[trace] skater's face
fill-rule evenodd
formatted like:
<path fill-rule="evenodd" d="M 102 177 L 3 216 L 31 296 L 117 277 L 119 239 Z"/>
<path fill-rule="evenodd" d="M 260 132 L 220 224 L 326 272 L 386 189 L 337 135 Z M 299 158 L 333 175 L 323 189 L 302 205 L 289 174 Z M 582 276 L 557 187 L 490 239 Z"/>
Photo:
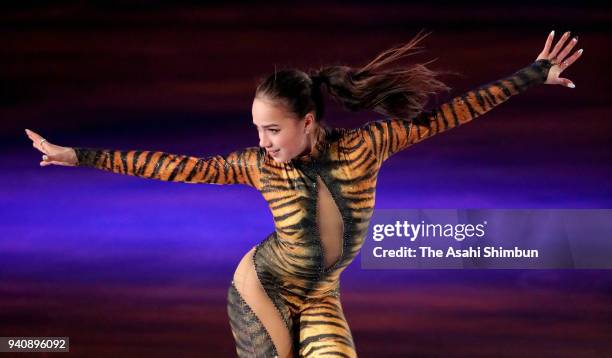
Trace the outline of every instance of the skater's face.
<path fill-rule="evenodd" d="M 287 162 L 295 157 L 310 151 L 310 136 L 306 133 L 311 131 L 315 124 L 313 114 L 309 113 L 303 118 L 296 118 L 294 114 L 286 110 L 282 104 L 275 103 L 260 97 L 256 97 L 253 102 L 252 110 L 253 122 L 257 129 L 259 138 L 259 146 L 264 148 L 271 157 L 277 162 Z"/>

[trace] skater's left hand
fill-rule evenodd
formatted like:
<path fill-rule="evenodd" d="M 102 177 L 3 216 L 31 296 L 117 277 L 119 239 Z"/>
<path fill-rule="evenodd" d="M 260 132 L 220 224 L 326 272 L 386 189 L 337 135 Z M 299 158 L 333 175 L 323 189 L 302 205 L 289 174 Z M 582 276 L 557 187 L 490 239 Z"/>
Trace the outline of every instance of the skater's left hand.
<path fill-rule="evenodd" d="M 562 85 L 571 88 L 575 88 L 574 82 L 566 78 L 560 78 L 559 75 L 579 58 L 583 51 L 582 49 L 575 51 L 570 57 L 566 58 L 568 54 L 578 41 L 578 37 L 573 37 L 571 41 L 562 50 L 562 48 L 570 35 L 569 31 L 563 34 L 559 41 L 551 51 L 550 50 L 554 36 L 554 30 L 548 36 L 543 50 L 539 55 L 536 60 L 547 59 L 551 61 L 553 65 L 549 70 L 547 79 L 544 84 Z"/>

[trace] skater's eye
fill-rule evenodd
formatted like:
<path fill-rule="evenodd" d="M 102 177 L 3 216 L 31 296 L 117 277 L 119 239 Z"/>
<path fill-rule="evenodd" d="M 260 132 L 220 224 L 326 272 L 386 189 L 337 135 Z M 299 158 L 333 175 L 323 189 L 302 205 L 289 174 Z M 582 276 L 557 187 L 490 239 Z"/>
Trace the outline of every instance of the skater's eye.
<path fill-rule="evenodd" d="M 271 127 L 276 127 L 276 125 L 271 124 L 273 125 L 269 125 L 263 126 L 264 131 L 265 130 L 267 130 L 272 133 L 277 133 L 281 130 L 277 128 L 273 128 Z M 260 127 L 254 123 L 252 124 L 259 130 Z"/>

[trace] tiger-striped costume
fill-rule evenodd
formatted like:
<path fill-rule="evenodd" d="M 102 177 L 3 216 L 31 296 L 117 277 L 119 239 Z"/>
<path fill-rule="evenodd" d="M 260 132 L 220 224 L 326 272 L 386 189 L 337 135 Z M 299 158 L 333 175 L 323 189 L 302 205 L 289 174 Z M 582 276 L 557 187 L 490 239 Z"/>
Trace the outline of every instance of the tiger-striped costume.
<path fill-rule="evenodd" d="M 433 110 L 421 113 L 411 121 L 396 118 L 370 122 L 358 128 L 350 129 L 320 127 L 311 153 L 283 163 L 275 162 L 263 148 L 251 147 L 222 156 L 200 158 L 149 151 L 127 151 L 75 148 L 79 166 L 89 166 L 117 173 L 177 182 L 227 184 L 246 184 L 260 191 L 268 203 L 274 217 L 275 231 L 244 256 L 237 269 L 228 293 L 228 312 L 239 357 L 299 356 L 308 357 L 328 355 L 356 357 L 355 346 L 340 303 L 339 278 L 342 271 L 350 264 L 361 248 L 374 207 L 377 174 L 383 162 L 393 154 L 426 138 L 468 122 L 535 84 L 544 83 L 551 65 L 549 60 L 539 60 L 507 77 L 480 87 L 455 98 Z"/>

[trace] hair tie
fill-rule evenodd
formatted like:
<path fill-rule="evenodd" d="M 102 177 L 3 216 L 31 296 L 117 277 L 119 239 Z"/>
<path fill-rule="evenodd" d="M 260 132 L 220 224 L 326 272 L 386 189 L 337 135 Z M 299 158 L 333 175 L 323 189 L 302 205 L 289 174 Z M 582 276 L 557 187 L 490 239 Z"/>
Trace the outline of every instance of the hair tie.
<path fill-rule="evenodd" d="M 326 82 L 326 77 L 325 77 L 319 73 L 319 74 L 312 75 L 311 78 L 314 87 L 320 87 L 322 83 Z"/>

